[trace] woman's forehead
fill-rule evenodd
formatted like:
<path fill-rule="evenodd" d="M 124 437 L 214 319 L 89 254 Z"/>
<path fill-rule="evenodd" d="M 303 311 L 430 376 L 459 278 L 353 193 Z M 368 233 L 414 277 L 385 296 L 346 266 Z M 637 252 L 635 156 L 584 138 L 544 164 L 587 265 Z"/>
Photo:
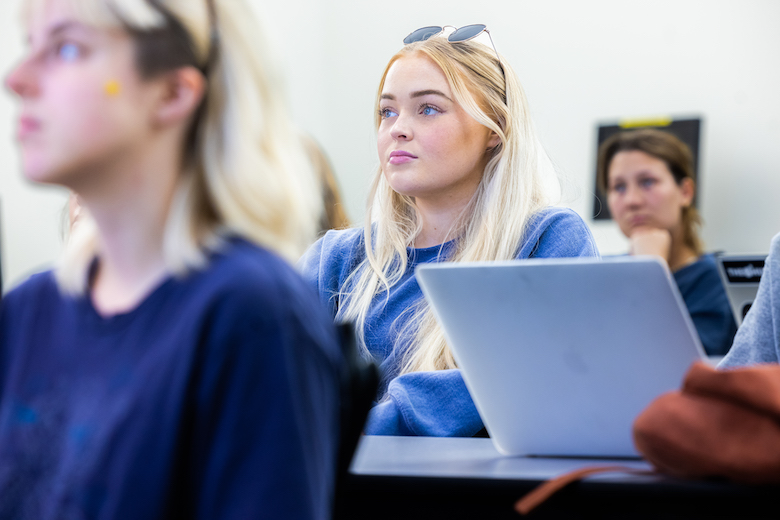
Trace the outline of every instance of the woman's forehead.
<path fill-rule="evenodd" d="M 634 173 L 643 171 L 659 173 L 667 172 L 671 174 L 665 161 L 641 150 L 621 150 L 616 153 L 610 162 L 608 171 L 609 175 L 614 175 Z"/>
<path fill-rule="evenodd" d="M 162 15 L 145 0 L 26 0 L 22 13 L 28 26 L 58 17 L 65 18 L 99 29 L 115 29 L 129 26 L 140 29 L 160 26 L 165 23 Z"/>
<path fill-rule="evenodd" d="M 91 26 L 101 26 L 108 22 L 108 12 L 103 13 L 99 11 L 109 11 L 101 0 L 30 0 L 25 5 L 25 9 L 23 13 L 29 27 L 39 27 L 58 23 L 65 20 L 72 21 Z"/>
<path fill-rule="evenodd" d="M 408 95 L 412 93 L 417 93 L 429 90 L 435 90 L 445 93 L 447 97 L 452 98 L 451 90 L 446 77 L 441 69 L 433 60 L 422 54 L 417 53 L 412 55 L 401 57 L 394 62 L 388 71 L 383 87 L 383 94 L 390 94 L 396 96 Z"/>

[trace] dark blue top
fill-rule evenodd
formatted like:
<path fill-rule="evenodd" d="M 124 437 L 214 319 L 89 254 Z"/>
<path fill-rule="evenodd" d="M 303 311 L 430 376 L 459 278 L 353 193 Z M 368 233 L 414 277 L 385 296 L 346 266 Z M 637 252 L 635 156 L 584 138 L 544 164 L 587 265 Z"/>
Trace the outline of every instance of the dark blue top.
<path fill-rule="evenodd" d="M 453 244 L 447 243 L 441 246 L 408 250 L 408 266 L 403 276 L 390 290 L 375 297 L 366 316 L 365 340 L 368 351 L 380 365 L 383 376 L 379 397 L 381 401 L 371 412 L 364 432 L 371 434 L 451 436 L 472 436 L 482 428 L 482 422 L 466 388 L 458 369 L 408 373 L 400 376 L 405 348 L 397 339 L 402 333 L 414 306 L 424 299 L 414 273 L 416 265 L 446 260 Z M 362 228 L 340 231 L 330 231 L 311 248 L 301 261 L 301 268 L 305 278 L 316 288 L 334 316 L 337 310 L 339 292 L 344 288 L 345 280 L 366 256 Z M 568 209 L 550 207 L 532 217 L 515 258 L 591 257 L 599 255 L 590 230 L 577 213 Z"/>
<path fill-rule="evenodd" d="M 702 344 L 708 355 L 725 355 L 732 344 L 737 329 L 733 314 L 717 268 L 716 262 L 712 254 L 701 255 L 697 261 L 674 272 L 674 277 L 687 308 L 697 330 Z"/>
<path fill-rule="evenodd" d="M 340 354 L 332 324 L 311 290 L 282 259 L 243 240 L 233 238 L 212 257 L 208 267 L 183 278 L 168 278 L 131 312 L 107 318 L 99 316 L 88 297 L 73 298 L 61 295 L 50 272 L 38 274 L 10 293 L 0 303 L 0 519 L 170 519 L 327 518 L 330 510 L 337 443 L 338 394 Z"/>

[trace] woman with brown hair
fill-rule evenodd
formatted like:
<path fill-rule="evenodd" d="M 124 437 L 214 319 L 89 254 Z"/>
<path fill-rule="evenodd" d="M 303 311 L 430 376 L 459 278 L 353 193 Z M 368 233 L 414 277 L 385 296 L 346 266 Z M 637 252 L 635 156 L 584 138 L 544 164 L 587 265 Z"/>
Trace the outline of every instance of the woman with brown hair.
<path fill-rule="evenodd" d="M 673 274 L 696 327 L 706 352 L 710 355 L 723 355 L 728 351 L 736 331 L 736 326 L 718 274 L 713 255 L 704 253 L 698 230 L 702 220 L 693 204 L 695 190 L 692 155 L 687 146 L 672 134 L 654 129 L 642 129 L 618 133 L 605 141 L 600 147 L 597 173 L 599 186 L 607 195 L 607 201 L 611 214 L 630 243 L 630 255 L 657 255 L 665 260 Z"/>

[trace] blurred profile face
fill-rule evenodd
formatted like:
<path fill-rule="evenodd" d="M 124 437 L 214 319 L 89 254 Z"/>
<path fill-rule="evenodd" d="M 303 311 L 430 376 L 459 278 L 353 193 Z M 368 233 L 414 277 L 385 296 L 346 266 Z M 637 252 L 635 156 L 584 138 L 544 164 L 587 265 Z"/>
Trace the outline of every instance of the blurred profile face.
<path fill-rule="evenodd" d="M 468 201 L 480 183 L 487 160 L 487 149 L 498 144 L 498 137 L 466 113 L 460 105 L 456 102 L 444 73 L 432 60 L 420 54 L 403 57 L 394 62 L 387 73 L 381 96 L 379 108 L 381 120 L 378 132 L 378 152 L 382 170 L 392 189 L 401 194 L 440 204 L 458 206 Z"/>
<path fill-rule="evenodd" d="M 32 181 L 61 184 L 76 189 L 87 178 L 94 180 L 94 175 L 131 153 L 148 138 L 154 101 L 154 83 L 142 82 L 136 70 L 133 41 L 125 31 L 100 29 L 86 25 L 76 18 L 64 0 L 51 0 L 30 21 L 28 32 L 29 49 L 23 60 L 7 77 L 6 85 L 20 97 L 20 112 L 17 130 L 25 176 Z"/>
<path fill-rule="evenodd" d="M 641 151 L 621 151 L 614 155 L 608 169 L 608 204 L 611 214 L 625 235 L 629 238 L 636 228 L 649 227 L 667 230 L 673 234 L 682 224 L 682 209 L 690 205 L 693 197 L 693 182 L 688 178 L 678 185 L 665 162 Z"/>

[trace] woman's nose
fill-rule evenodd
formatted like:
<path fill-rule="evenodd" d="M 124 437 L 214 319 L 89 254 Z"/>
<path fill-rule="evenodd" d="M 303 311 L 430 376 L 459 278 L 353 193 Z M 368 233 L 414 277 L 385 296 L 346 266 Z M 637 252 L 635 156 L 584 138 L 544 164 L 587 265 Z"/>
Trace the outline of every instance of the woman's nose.
<path fill-rule="evenodd" d="M 626 191 L 624 199 L 624 203 L 629 206 L 633 206 L 640 205 L 643 200 L 643 196 L 640 189 L 635 186 L 627 186 Z"/>
<path fill-rule="evenodd" d="M 413 134 L 410 122 L 408 118 L 402 115 L 398 115 L 393 123 L 393 126 L 391 130 L 391 135 L 394 139 L 399 140 L 410 140 L 413 136 Z"/>
<path fill-rule="evenodd" d="M 37 88 L 35 75 L 32 69 L 31 58 L 27 58 L 20 63 L 6 76 L 5 83 L 6 87 L 21 97 L 28 97 L 35 94 Z"/>

